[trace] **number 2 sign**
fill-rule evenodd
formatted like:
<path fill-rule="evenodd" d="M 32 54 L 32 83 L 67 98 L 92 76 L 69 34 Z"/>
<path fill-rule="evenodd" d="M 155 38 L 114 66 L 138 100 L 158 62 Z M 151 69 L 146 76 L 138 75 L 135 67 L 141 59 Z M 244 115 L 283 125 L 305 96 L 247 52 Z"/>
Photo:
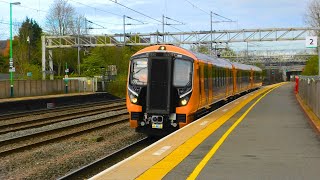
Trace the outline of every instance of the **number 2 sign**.
<path fill-rule="evenodd" d="M 316 48 L 317 46 L 317 36 L 307 36 L 306 39 L 306 47 L 309 48 Z"/>

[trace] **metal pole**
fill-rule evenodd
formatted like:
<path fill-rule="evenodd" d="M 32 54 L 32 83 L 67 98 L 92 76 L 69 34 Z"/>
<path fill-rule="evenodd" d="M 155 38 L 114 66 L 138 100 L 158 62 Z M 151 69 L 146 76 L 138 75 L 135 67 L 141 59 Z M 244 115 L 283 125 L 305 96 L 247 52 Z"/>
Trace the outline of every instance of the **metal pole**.
<path fill-rule="evenodd" d="M 66 67 L 65 74 L 66 72 L 65 81 L 65 93 L 68 93 L 68 79 L 67 78 L 68 74 L 68 70 L 67 61 L 66 63 Z"/>
<path fill-rule="evenodd" d="M 87 23 L 87 19 L 85 17 L 85 30 L 87 36 L 88 34 L 88 30 Z"/>
<path fill-rule="evenodd" d="M 28 50 L 28 63 L 30 63 L 30 36 L 27 36 Z M 28 34 L 30 34 L 30 30 L 28 28 Z"/>
<path fill-rule="evenodd" d="M 246 56 L 247 54 L 247 60 L 248 58 L 248 41 L 247 44 L 247 51 Z"/>
<path fill-rule="evenodd" d="M 212 55 L 213 46 L 212 42 L 213 44 L 212 40 L 213 42 L 212 31 L 213 27 L 212 26 L 212 11 L 210 11 L 210 28 L 211 26 L 210 32 L 211 36 L 210 34 L 211 38 L 211 42 L 210 43 L 211 47 L 210 51 L 210 55 Z"/>
<path fill-rule="evenodd" d="M 50 80 L 54 80 L 53 65 L 53 56 L 52 49 L 49 49 L 48 54 L 49 52 L 49 64 L 50 76 Z M 48 41 L 50 47 L 52 44 L 52 39 L 50 39 Z"/>
<path fill-rule="evenodd" d="M 80 33 L 80 15 L 78 18 L 78 46 L 77 50 L 78 50 L 77 54 L 78 58 L 77 56 L 78 64 L 78 75 L 80 76 L 81 75 L 80 70 L 80 37 L 79 39 Z"/>
<path fill-rule="evenodd" d="M 14 3 L 10 3 L 10 57 L 9 61 L 10 71 L 9 69 L 10 73 L 10 97 L 13 97 L 14 95 L 14 88 L 13 73 L 15 70 L 13 63 L 13 59 L 12 44 L 12 5 L 19 5 L 22 3 L 18 2 L 12 2 Z"/>
<path fill-rule="evenodd" d="M 320 78 L 320 45 L 318 45 L 318 75 Z M 318 38 L 319 40 L 319 37 Z M 319 42 L 318 41 L 318 43 L 319 43 Z"/>
<path fill-rule="evenodd" d="M 80 68 L 80 47 L 78 43 L 78 72 L 79 76 L 81 75 Z M 78 38 L 78 42 L 79 42 L 79 36 Z"/>
<path fill-rule="evenodd" d="M 162 15 L 162 26 L 163 40 L 163 44 L 165 40 L 164 37 L 164 28 L 165 24 L 164 19 L 164 15 Z"/>
<path fill-rule="evenodd" d="M 14 95 L 13 82 L 14 84 L 13 79 L 13 62 L 12 47 L 12 3 L 10 3 L 10 69 L 11 67 L 10 74 L 10 97 L 13 97 Z"/>
<path fill-rule="evenodd" d="M 42 80 L 45 80 L 46 78 L 46 49 L 45 36 L 43 36 L 41 37 L 42 43 Z"/>
<path fill-rule="evenodd" d="M 124 39 L 123 40 L 125 46 L 125 36 L 126 38 L 125 33 L 125 20 L 126 16 L 124 14 L 123 16 L 123 23 L 124 35 L 123 33 Z"/>

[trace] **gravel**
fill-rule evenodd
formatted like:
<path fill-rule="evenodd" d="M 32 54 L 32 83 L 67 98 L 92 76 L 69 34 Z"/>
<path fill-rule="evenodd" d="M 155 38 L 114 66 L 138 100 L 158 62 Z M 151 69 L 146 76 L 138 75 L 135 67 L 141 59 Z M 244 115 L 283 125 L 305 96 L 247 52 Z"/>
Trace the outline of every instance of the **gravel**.
<path fill-rule="evenodd" d="M 85 111 L 97 110 L 100 109 L 107 108 L 120 105 L 124 105 L 126 103 L 121 102 L 119 103 L 112 103 L 112 104 L 96 106 L 84 108 L 74 109 L 61 110 L 57 112 L 57 111 L 42 114 L 25 116 L 24 117 L 14 118 L 6 120 L 1 120 L 0 123 L 1 126 L 4 125 L 14 124 L 20 122 L 26 122 L 41 119 L 46 118 L 59 116 L 66 115 L 73 113 L 81 113 Z"/>
<path fill-rule="evenodd" d="M 139 139 L 143 138 L 146 135 L 139 134 L 134 131 L 134 129 L 130 129 L 128 122 L 125 122 L 108 127 L 64 140 L 58 143 L 54 143 L 31 149 L 27 151 L 17 153 L 1 158 L 0 165 L 0 179 L 55 179 L 64 175 L 82 166 L 113 152 L 134 142 Z M 101 137 L 99 142 L 95 141 L 95 137 Z"/>
<path fill-rule="evenodd" d="M 51 130 L 59 129 L 65 127 L 71 126 L 84 123 L 87 122 L 93 121 L 104 118 L 108 118 L 108 117 L 117 115 L 122 114 L 127 112 L 127 110 L 122 110 L 118 111 L 112 111 L 96 115 L 85 117 L 73 119 L 74 120 L 60 122 L 37 128 L 23 130 L 15 132 L 11 132 L 1 135 L 0 136 L 0 143 L 3 141 L 28 135 L 30 135 L 34 134 Z"/>

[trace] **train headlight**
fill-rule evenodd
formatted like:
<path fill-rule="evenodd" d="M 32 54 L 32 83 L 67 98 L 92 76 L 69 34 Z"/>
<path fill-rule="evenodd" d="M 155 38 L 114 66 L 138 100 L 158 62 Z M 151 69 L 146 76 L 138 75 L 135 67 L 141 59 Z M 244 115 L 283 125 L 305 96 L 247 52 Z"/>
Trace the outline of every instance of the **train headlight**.
<path fill-rule="evenodd" d="M 183 106 L 187 105 L 188 101 L 189 101 L 189 97 L 185 97 L 180 100 L 180 105 Z"/>
<path fill-rule="evenodd" d="M 184 106 L 187 104 L 187 100 L 186 99 L 182 99 L 184 100 L 181 100 L 181 105 Z"/>
<path fill-rule="evenodd" d="M 130 93 L 129 97 L 131 102 L 132 103 L 137 104 L 138 100 L 136 96 Z"/>

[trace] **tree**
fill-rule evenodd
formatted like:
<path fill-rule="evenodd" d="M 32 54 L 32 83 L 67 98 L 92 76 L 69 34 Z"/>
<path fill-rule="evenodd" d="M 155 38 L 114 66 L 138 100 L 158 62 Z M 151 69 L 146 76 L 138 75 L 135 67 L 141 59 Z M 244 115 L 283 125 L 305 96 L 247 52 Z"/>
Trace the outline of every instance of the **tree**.
<path fill-rule="evenodd" d="M 56 35 L 60 36 L 67 35 L 78 35 L 82 34 L 87 31 L 86 26 L 86 19 L 84 15 L 80 15 L 76 14 L 74 7 L 69 4 L 67 0 L 55 0 L 53 4 L 50 7 L 50 9 L 46 17 L 46 26 L 50 35 Z M 72 51 L 61 49 L 53 51 L 53 60 L 57 70 L 58 76 L 61 76 L 63 65 L 68 61 L 72 62 L 72 66 L 74 61 L 72 61 L 77 59 L 76 54 L 77 56 L 77 51 Z M 76 69 L 76 63 L 72 68 Z M 70 52 L 75 53 L 70 56 Z M 75 54 L 75 59 L 73 58 Z"/>
<path fill-rule="evenodd" d="M 67 0 L 55 0 L 53 4 L 50 7 L 50 9 L 46 17 L 46 26 L 50 34 L 55 35 L 64 35 L 71 34 L 71 28 L 73 25 L 73 20 L 75 16 L 75 11 L 73 7 L 69 4 L 68 4 Z"/>
<path fill-rule="evenodd" d="M 195 45 L 193 46 L 191 46 L 191 51 L 198 52 L 204 54 L 210 54 L 210 50 L 207 46 L 203 45 L 198 45 L 200 46 Z"/>
<path fill-rule="evenodd" d="M 314 56 L 312 57 L 308 60 L 304 69 L 302 73 L 302 75 L 312 76 L 313 75 L 318 75 L 318 56 Z"/>
<path fill-rule="evenodd" d="M 7 70 L 8 63 L 6 63 L 6 59 L 1 53 L 0 56 L 0 72 L 5 72 L 5 70 Z"/>
<path fill-rule="evenodd" d="M 32 19 L 29 19 L 27 16 L 25 21 L 24 21 L 19 29 L 19 39 L 20 48 L 24 49 L 28 49 L 24 51 L 24 59 L 22 60 L 28 61 L 30 57 L 30 62 L 28 63 L 36 64 L 41 62 L 41 45 L 40 47 L 41 41 L 42 29 L 38 24 L 37 22 Z"/>
<path fill-rule="evenodd" d="M 51 5 L 48 13 L 46 17 L 46 26 L 50 35 L 73 35 L 82 34 L 87 31 L 86 30 L 86 19 L 84 15 L 80 15 L 76 13 L 74 7 L 69 4 L 67 0 L 55 0 L 53 4 Z"/>
<path fill-rule="evenodd" d="M 221 52 L 221 56 L 224 57 L 233 57 L 237 56 L 235 51 L 228 47 L 224 48 Z"/>
<path fill-rule="evenodd" d="M 307 11 L 305 12 L 307 12 L 305 16 L 306 16 L 306 20 L 305 18 L 306 23 L 313 27 L 320 27 L 320 0 L 313 0 L 308 4 L 307 9 Z"/>

